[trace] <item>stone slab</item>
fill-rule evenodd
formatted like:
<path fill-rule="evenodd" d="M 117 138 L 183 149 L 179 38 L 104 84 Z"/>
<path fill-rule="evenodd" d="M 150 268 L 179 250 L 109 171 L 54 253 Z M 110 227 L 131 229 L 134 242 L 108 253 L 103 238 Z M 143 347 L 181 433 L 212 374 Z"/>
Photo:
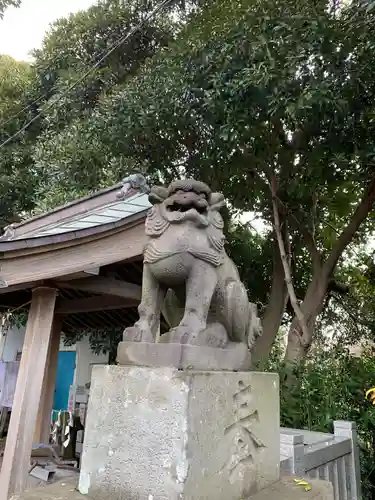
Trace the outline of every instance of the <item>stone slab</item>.
<path fill-rule="evenodd" d="M 306 478 L 311 488 L 311 491 L 306 491 L 300 486 L 296 484 L 293 477 L 289 477 L 287 478 L 283 478 L 278 482 L 268 487 L 251 497 L 251 500 L 334 500 L 333 487 L 331 483 L 326 481 Z"/>
<path fill-rule="evenodd" d="M 117 361 L 120 365 L 135 366 L 158 367 L 174 367 L 183 370 L 229 371 L 246 371 L 250 369 L 251 363 L 251 355 L 249 350 L 245 344 L 241 343 L 232 343 L 226 348 L 220 348 L 204 346 L 196 346 L 187 344 L 169 343 L 124 342 L 119 343 L 117 354 Z"/>
<path fill-rule="evenodd" d="M 94 367 L 93 371 L 79 486 L 80 492 L 96 499 L 117 500 L 241 500 L 279 479 L 279 390 L 277 374 L 246 372 L 180 371 L 172 367 L 157 368 L 122 366 L 99 366 Z"/>

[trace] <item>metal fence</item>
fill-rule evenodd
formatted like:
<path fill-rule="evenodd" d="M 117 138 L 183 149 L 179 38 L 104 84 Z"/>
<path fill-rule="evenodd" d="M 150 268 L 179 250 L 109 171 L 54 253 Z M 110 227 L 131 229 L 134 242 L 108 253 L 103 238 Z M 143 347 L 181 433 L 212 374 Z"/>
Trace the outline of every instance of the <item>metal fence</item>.
<path fill-rule="evenodd" d="M 281 472 L 307 478 L 314 478 L 328 480 L 334 485 L 334 500 L 361 500 L 361 489 L 359 455 L 355 422 L 337 421 L 334 424 L 334 434 L 316 432 L 294 429 L 281 428 L 280 433 L 280 450 Z"/>

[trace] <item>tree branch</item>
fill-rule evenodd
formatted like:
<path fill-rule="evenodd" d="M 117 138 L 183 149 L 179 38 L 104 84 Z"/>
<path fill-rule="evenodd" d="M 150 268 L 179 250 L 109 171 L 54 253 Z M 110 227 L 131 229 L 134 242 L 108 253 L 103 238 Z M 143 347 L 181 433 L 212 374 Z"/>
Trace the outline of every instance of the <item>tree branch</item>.
<path fill-rule="evenodd" d="M 369 184 L 361 201 L 358 205 L 349 223 L 340 234 L 328 258 L 323 266 L 323 272 L 327 278 L 330 276 L 334 270 L 339 259 L 344 251 L 350 243 L 360 226 L 374 206 L 375 200 L 375 174 Z"/>
<path fill-rule="evenodd" d="M 359 326 L 370 328 L 372 327 L 371 323 L 361 320 L 357 312 L 353 312 L 353 310 L 351 310 L 349 305 L 345 303 L 345 302 L 339 294 L 333 293 L 332 296 L 341 306 L 343 309 L 348 315 L 351 320 L 354 327 L 358 334 L 359 335 L 361 334 Z"/>
<path fill-rule="evenodd" d="M 267 181 L 260 176 L 258 171 L 254 168 L 251 168 L 251 170 L 258 178 L 263 183 L 266 188 L 271 190 L 271 199 L 276 200 L 278 204 L 282 207 L 283 213 L 289 217 L 294 223 L 294 224 L 301 233 L 307 249 L 309 251 L 314 271 L 317 272 L 321 269 L 322 261 L 322 256 L 317 247 L 313 236 L 310 232 L 307 227 L 302 224 L 296 216 L 282 200 L 276 194 L 272 194 L 272 189 L 270 185 Z M 271 178 L 272 176 L 275 174 L 271 174 Z"/>
<path fill-rule="evenodd" d="M 314 271 L 317 272 L 321 268 L 322 262 L 322 257 L 317 247 L 313 236 L 306 226 L 303 225 L 292 212 L 288 211 L 288 214 L 295 224 L 301 233 L 303 240 L 310 255 L 313 266 Z"/>
<path fill-rule="evenodd" d="M 306 321 L 303 313 L 298 303 L 292 280 L 291 270 L 286 252 L 281 230 L 279 212 L 278 210 L 276 192 L 277 194 L 276 179 L 274 175 L 271 180 L 271 187 L 273 208 L 274 220 L 274 227 L 279 249 L 284 271 L 286 284 L 291 304 L 295 314 L 300 324 L 302 332 L 302 336 L 301 341 L 302 345 L 307 342 L 310 336 Z"/>
<path fill-rule="evenodd" d="M 346 295 L 350 292 L 350 288 L 349 286 L 334 279 L 331 279 L 328 285 L 328 291 L 330 292 L 334 292 L 341 295 Z"/>

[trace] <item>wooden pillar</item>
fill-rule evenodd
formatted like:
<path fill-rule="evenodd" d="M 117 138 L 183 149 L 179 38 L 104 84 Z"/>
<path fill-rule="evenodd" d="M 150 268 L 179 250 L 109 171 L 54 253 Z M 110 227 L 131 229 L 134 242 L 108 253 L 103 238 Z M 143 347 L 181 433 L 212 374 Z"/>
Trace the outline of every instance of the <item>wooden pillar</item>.
<path fill-rule="evenodd" d="M 14 399 L 11 417 L 0 478 L 0 500 L 8 500 L 12 495 L 24 491 L 27 482 L 31 451 L 40 400 L 52 329 L 57 290 L 46 287 L 40 287 L 33 290 L 31 303 Z"/>
<path fill-rule="evenodd" d="M 61 328 L 63 320 L 62 316 L 55 316 L 52 328 L 52 334 L 50 340 L 48 352 L 47 362 L 44 375 L 42 391 L 37 418 L 34 436 L 34 444 L 45 443 L 49 443 L 51 413 L 53 408 L 53 404 L 56 380 L 56 376 L 59 350 L 61 333 Z"/>
<path fill-rule="evenodd" d="M 0 410 L 0 439 L 3 437 L 7 421 L 9 410 L 8 408 L 4 407 L 3 406 Z"/>

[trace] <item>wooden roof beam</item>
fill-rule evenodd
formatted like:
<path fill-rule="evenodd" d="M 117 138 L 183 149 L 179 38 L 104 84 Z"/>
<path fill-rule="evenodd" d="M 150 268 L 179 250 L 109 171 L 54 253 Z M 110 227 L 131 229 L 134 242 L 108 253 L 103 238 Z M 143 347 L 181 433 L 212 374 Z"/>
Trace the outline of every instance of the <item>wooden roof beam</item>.
<path fill-rule="evenodd" d="M 139 300 L 125 299 L 123 297 L 104 295 L 98 296 L 72 300 L 59 299 L 57 303 L 55 313 L 61 315 L 95 312 L 98 311 L 105 311 L 128 308 L 137 307 L 139 303 Z"/>
<path fill-rule="evenodd" d="M 61 289 L 66 289 L 79 290 L 97 294 L 109 295 L 137 301 L 141 301 L 141 286 L 131 283 L 101 276 L 94 276 L 88 278 L 78 279 L 70 281 L 57 281 L 56 284 Z"/>
<path fill-rule="evenodd" d="M 1 268 L 0 277 L 5 287 L 43 280 L 59 280 L 61 276 L 71 275 L 86 269 L 104 266 L 120 262 L 126 262 L 131 259 L 141 259 L 145 241 L 144 226 L 141 219 L 116 230 L 108 231 L 92 239 L 81 238 L 76 240 L 74 245 L 67 247 L 57 247 L 51 244 L 48 251 L 40 253 L 30 253 L 31 249 L 27 249 L 28 253 L 21 255 L 14 251 L 4 252 L 0 257 Z M 0 244 L 0 251 L 4 249 Z M 82 233 L 78 230 L 75 234 Z M 26 240 L 19 240 L 20 243 Z"/>
<path fill-rule="evenodd" d="M 90 269 L 85 269 L 81 271 L 75 273 L 59 276 L 59 280 L 68 281 L 78 279 L 80 279 L 92 276 L 96 276 L 100 274 L 100 269 L 101 268 L 98 267 Z"/>

